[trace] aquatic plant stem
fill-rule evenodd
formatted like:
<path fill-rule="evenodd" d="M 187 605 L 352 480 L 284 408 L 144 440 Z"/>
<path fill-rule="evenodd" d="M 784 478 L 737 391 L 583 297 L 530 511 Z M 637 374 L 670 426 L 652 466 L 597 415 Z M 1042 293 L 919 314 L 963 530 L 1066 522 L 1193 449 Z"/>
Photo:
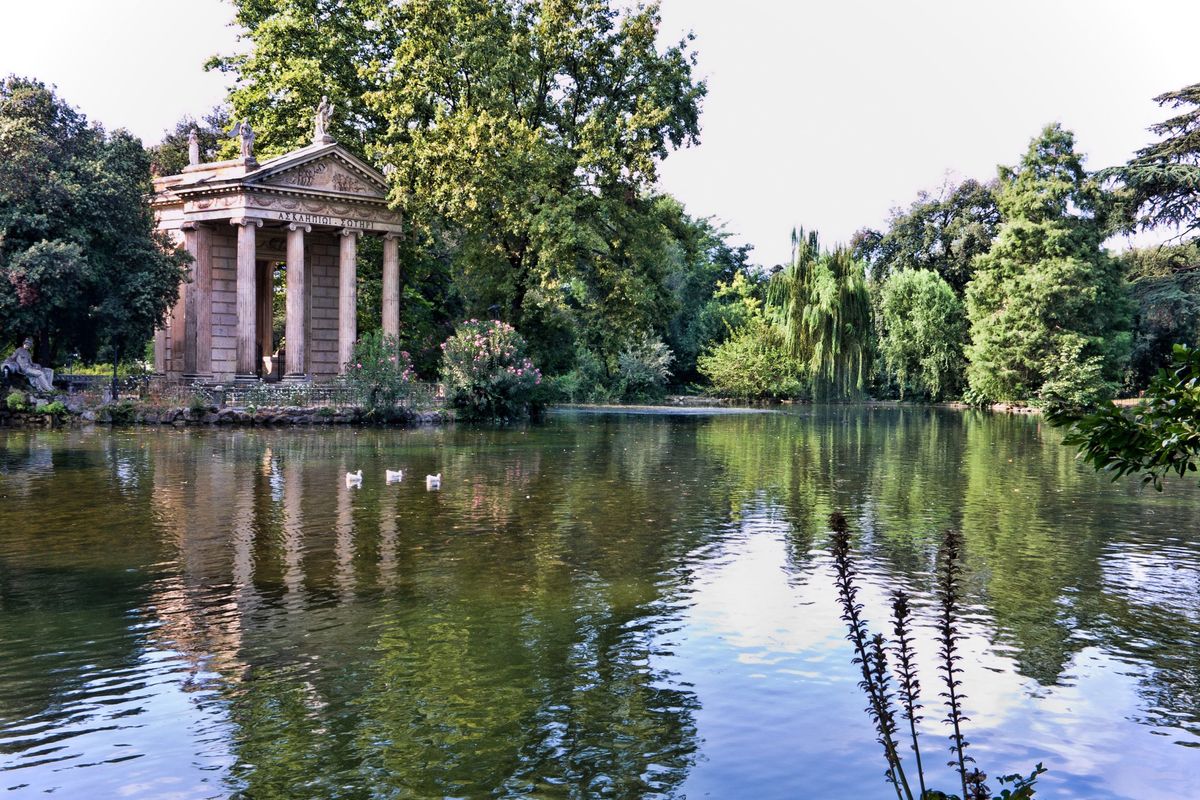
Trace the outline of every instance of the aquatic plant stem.
<path fill-rule="evenodd" d="M 964 799 L 969 798 L 968 791 L 967 763 L 975 760 L 964 753 L 968 743 L 962 734 L 962 722 L 969 720 L 962 712 L 961 701 L 966 697 L 959 692 L 961 682 L 956 676 L 962 672 L 956 663 L 962 659 L 957 650 L 957 644 L 960 638 L 956 623 L 958 613 L 961 548 L 961 534 L 953 530 L 947 530 L 943 538 L 942 549 L 938 575 L 938 592 L 940 608 L 938 625 L 940 649 L 939 654 L 946 691 L 940 694 L 946 699 L 948 713 L 945 721 L 951 725 L 953 732 L 950 737 L 952 741 L 951 751 L 956 759 L 947 763 L 958 770 Z"/>
<path fill-rule="evenodd" d="M 920 697 L 920 685 L 915 665 L 911 634 L 911 612 L 907 594 L 901 590 L 895 590 L 893 594 L 893 628 L 896 642 L 895 651 L 897 662 L 898 689 L 904 717 L 908 720 L 920 791 L 919 798 L 924 798 L 927 792 L 921 755 L 919 747 L 917 727 L 920 717 L 917 712 L 921 709 Z"/>
<path fill-rule="evenodd" d="M 842 617 L 848 628 L 847 639 L 853 644 L 856 655 L 853 661 L 860 666 L 862 677 L 860 686 L 867 694 L 869 701 L 868 712 L 874 721 L 879 741 L 884 748 L 888 767 L 887 776 L 895 789 L 899 800 L 914 800 L 894 739 L 895 723 L 886 684 L 887 677 L 885 645 L 882 635 L 878 635 L 872 639 L 874 659 L 868 651 L 867 627 L 860 614 L 862 607 L 857 601 L 858 590 L 853 581 L 854 569 L 850 554 L 849 529 L 845 516 L 835 511 L 830 518 L 830 525 L 833 532 L 833 551 L 836 576 L 835 581 L 843 611 Z"/>

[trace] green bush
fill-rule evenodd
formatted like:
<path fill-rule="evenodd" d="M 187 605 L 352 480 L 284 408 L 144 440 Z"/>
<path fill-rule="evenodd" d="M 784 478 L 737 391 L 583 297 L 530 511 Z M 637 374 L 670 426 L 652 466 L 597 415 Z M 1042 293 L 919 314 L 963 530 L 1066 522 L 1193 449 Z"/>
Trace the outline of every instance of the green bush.
<path fill-rule="evenodd" d="M 585 403 L 612 403 L 616 398 L 613 390 L 609 388 L 604 364 L 596 354 L 584 347 L 578 346 L 575 353 L 575 366 L 569 371 L 563 374 L 547 378 L 543 381 L 544 395 L 547 402 Z"/>
<path fill-rule="evenodd" d="M 57 417 L 65 416 L 68 412 L 66 407 L 61 401 L 56 400 L 39 409 L 41 414 Z"/>
<path fill-rule="evenodd" d="M 97 414 L 98 421 L 116 424 L 129 424 L 133 422 L 136 416 L 137 407 L 132 400 L 123 400 L 116 403 L 111 403 L 101 408 Z"/>
<path fill-rule="evenodd" d="M 508 419 L 525 416 L 528 412 L 534 389 L 542 380 L 541 374 L 525 354 L 526 342 L 509 324 L 494 320 L 489 321 L 471 320 L 460 325 L 453 336 L 443 343 L 442 380 L 446 388 L 447 401 L 466 419 Z"/>
<path fill-rule="evenodd" d="M 699 370 L 711 383 L 710 393 L 718 396 L 742 399 L 782 399 L 797 397 L 804 389 L 799 367 L 787 353 L 782 332 L 775 326 L 759 316 L 736 331 L 726 340 L 700 357 L 697 362 Z"/>
<path fill-rule="evenodd" d="M 9 410 L 15 412 L 21 412 L 27 409 L 26 397 L 22 392 L 13 390 L 6 398 L 6 405 Z"/>
<path fill-rule="evenodd" d="M 391 419 L 403 414 L 403 403 L 410 394 L 414 373 L 411 357 L 408 352 L 401 350 L 397 337 L 376 331 L 361 338 L 356 344 L 346 368 L 346 382 L 360 397 L 364 408 L 369 415 L 384 419 Z"/>
<path fill-rule="evenodd" d="M 622 400 L 638 402 L 657 401 L 662 399 L 667 383 L 671 376 L 670 366 L 674 358 L 672 350 L 656 336 L 647 335 L 620 353 L 618 359 L 618 370 L 619 392 Z"/>

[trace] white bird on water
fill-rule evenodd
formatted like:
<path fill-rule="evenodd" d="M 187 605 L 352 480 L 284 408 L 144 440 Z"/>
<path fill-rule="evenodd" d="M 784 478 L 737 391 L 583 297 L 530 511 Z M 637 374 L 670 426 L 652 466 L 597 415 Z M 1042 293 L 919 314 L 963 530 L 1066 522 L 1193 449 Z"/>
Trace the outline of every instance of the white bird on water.
<path fill-rule="evenodd" d="M 441 472 L 436 475 L 426 475 L 426 486 L 427 490 L 432 490 L 436 489 L 440 490 L 441 482 Z"/>
<path fill-rule="evenodd" d="M 403 470 L 392 470 L 389 469 L 385 470 L 386 476 L 386 482 L 389 483 L 402 481 L 403 477 Z"/>
<path fill-rule="evenodd" d="M 347 487 L 361 487 L 363 479 L 362 470 L 360 469 L 355 473 L 347 472 L 345 476 L 345 482 Z"/>

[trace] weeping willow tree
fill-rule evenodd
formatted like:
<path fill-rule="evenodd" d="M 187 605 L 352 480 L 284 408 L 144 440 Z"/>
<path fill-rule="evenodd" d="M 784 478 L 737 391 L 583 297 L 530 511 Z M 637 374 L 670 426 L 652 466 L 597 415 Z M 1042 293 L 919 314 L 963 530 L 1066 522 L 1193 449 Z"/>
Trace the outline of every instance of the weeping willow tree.
<path fill-rule="evenodd" d="M 793 256 L 790 264 L 772 278 L 769 290 L 769 300 L 782 324 L 788 348 L 804 370 L 811 384 L 813 397 L 830 396 L 849 397 L 861 392 L 868 372 L 872 312 L 863 263 L 854 258 L 848 249 L 839 246 L 831 252 L 821 250 L 816 231 L 806 233 L 801 229 L 792 233 Z"/>

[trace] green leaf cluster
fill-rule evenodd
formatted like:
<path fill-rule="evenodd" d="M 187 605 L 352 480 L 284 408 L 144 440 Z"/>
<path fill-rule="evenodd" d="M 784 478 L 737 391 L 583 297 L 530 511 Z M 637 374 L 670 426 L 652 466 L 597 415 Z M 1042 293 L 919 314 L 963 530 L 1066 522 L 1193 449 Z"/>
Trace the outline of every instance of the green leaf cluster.
<path fill-rule="evenodd" d="M 801 366 L 789 353 L 781 329 L 759 314 L 731 333 L 729 337 L 699 357 L 699 371 L 710 383 L 710 392 L 718 396 L 754 400 L 787 399 L 799 396 L 806 387 Z"/>
<path fill-rule="evenodd" d="M 1052 418 L 1057 424 L 1070 424 L 1063 444 L 1078 447 L 1083 460 L 1098 470 L 1110 472 L 1114 480 L 1130 474 L 1141 473 L 1144 481 L 1161 491 L 1163 478 L 1173 472 L 1180 477 L 1197 470 L 1196 459 L 1200 452 L 1200 351 L 1178 344 L 1174 349 L 1171 367 L 1160 370 L 1147 390 L 1145 402 L 1131 409 L 1122 409 L 1110 404 L 1090 414 L 1074 418 L 1062 413 Z"/>
<path fill-rule="evenodd" d="M 460 324 L 454 335 L 443 344 L 443 366 L 442 379 L 445 385 L 447 400 L 466 419 L 513 419 L 528 415 L 534 388 L 542 382 L 541 373 L 526 355 L 526 343 L 513 327 L 499 320 L 472 320 Z"/>

